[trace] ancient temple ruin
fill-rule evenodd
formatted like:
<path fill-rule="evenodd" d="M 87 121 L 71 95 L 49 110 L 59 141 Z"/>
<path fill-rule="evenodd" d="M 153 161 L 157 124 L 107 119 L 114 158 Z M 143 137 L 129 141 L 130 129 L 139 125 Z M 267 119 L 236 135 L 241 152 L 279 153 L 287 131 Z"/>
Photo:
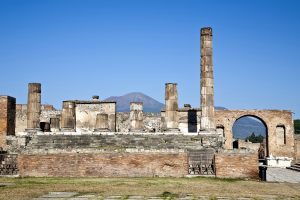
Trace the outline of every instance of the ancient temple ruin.
<path fill-rule="evenodd" d="M 292 113 L 286 110 L 215 110 L 214 103 L 214 80 L 213 67 L 212 28 L 202 28 L 200 32 L 201 42 L 201 83 L 200 108 L 192 108 L 189 104 L 185 104 L 183 108 L 178 108 L 178 93 L 181 87 L 174 83 L 165 83 L 165 107 L 160 114 L 143 113 L 143 102 L 131 102 L 130 107 L 130 113 L 118 113 L 116 109 L 116 102 L 101 101 L 97 95 L 90 100 L 63 100 L 62 109 L 58 111 L 49 105 L 43 105 L 41 101 L 42 87 L 40 83 L 28 83 L 28 100 L 27 105 L 16 104 L 16 99 L 9 96 L 0 96 L 0 141 L 2 165 L 0 169 L 0 174 L 17 174 L 21 176 L 86 176 L 99 177 L 174 176 L 179 177 L 189 175 L 210 175 L 220 177 L 243 177 L 258 178 L 258 157 L 257 152 L 247 148 L 233 150 L 233 139 L 232 128 L 235 121 L 244 116 L 253 116 L 262 120 L 267 128 L 267 133 L 265 145 L 265 156 L 283 158 L 295 162 L 297 158 L 295 147 Z M 8 168 L 2 164 L 9 160 L 10 164 Z"/>

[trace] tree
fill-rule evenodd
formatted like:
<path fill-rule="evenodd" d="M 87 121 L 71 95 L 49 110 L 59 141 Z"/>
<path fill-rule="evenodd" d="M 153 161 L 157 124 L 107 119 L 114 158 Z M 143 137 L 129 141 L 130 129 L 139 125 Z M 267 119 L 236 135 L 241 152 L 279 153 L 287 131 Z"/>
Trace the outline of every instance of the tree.
<path fill-rule="evenodd" d="M 294 126 L 295 134 L 300 134 L 300 119 L 296 119 L 295 121 L 294 119 Z"/>
<path fill-rule="evenodd" d="M 246 141 L 249 141 L 253 143 L 262 143 L 264 139 L 265 138 L 261 135 L 256 136 L 254 132 L 251 134 L 251 135 L 245 138 Z"/>

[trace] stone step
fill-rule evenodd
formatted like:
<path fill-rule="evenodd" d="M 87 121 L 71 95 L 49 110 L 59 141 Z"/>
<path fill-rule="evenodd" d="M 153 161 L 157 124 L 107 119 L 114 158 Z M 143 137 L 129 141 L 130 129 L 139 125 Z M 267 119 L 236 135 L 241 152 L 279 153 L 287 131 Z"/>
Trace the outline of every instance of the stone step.
<path fill-rule="evenodd" d="M 287 169 L 288 169 L 300 172 L 300 168 L 298 167 L 290 166 L 292 167 L 287 167 Z"/>

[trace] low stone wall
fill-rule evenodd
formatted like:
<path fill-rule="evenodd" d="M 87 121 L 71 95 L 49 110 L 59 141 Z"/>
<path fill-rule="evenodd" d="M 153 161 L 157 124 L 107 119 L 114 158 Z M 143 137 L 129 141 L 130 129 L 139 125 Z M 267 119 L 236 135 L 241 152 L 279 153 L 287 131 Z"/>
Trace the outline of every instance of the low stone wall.
<path fill-rule="evenodd" d="M 228 150 L 228 151 L 221 152 L 216 154 L 215 156 L 216 174 L 217 177 L 232 178 L 250 178 L 257 179 L 259 174 L 258 160 L 257 153 L 252 153 L 245 151 L 232 151 Z"/>
<path fill-rule="evenodd" d="M 186 175 L 188 170 L 187 161 L 187 153 L 161 153 L 96 153 L 85 154 L 81 153 L 63 154 L 51 154 L 41 155 L 37 154 L 33 155 L 18 155 L 18 161 L 19 175 L 23 177 L 26 176 L 42 177 L 46 176 L 51 177 L 127 177 L 153 177 L 157 176 L 162 177 L 181 177 Z"/>

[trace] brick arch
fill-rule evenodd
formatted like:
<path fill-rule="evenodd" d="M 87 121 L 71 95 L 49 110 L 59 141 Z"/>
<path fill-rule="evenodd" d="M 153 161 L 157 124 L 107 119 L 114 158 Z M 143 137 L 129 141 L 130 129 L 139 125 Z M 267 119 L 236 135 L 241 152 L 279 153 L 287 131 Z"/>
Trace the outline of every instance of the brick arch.
<path fill-rule="evenodd" d="M 244 116 L 253 116 L 263 121 L 266 126 L 267 130 L 267 134 L 268 138 L 267 139 L 269 155 L 270 153 L 274 156 L 278 156 L 295 157 L 294 144 L 294 139 L 293 122 L 292 115 L 291 111 L 281 110 L 216 110 L 215 113 L 215 123 L 220 126 L 224 127 L 225 142 L 224 147 L 226 149 L 232 149 L 233 136 L 232 129 L 234 122 L 240 118 Z M 277 145 L 276 130 L 276 126 L 279 124 L 283 124 L 286 128 L 286 145 Z"/>
<path fill-rule="evenodd" d="M 269 121 L 266 119 L 262 119 L 265 117 L 263 116 L 259 116 L 255 115 L 251 112 L 247 113 L 249 114 L 243 114 L 237 117 L 234 122 L 233 122 L 231 126 L 232 132 L 232 138 L 234 138 L 233 131 L 233 127 L 236 122 L 240 119 L 244 117 L 252 117 L 257 119 L 260 120 L 261 123 L 265 126 L 266 130 L 265 136 L 266 142 L 265 151 L 266 149 L 265 153 L 266 153 L 265 155 L 269 156 L 269 152 L 268 135 L 268 125 L 266 121 Z"/>

